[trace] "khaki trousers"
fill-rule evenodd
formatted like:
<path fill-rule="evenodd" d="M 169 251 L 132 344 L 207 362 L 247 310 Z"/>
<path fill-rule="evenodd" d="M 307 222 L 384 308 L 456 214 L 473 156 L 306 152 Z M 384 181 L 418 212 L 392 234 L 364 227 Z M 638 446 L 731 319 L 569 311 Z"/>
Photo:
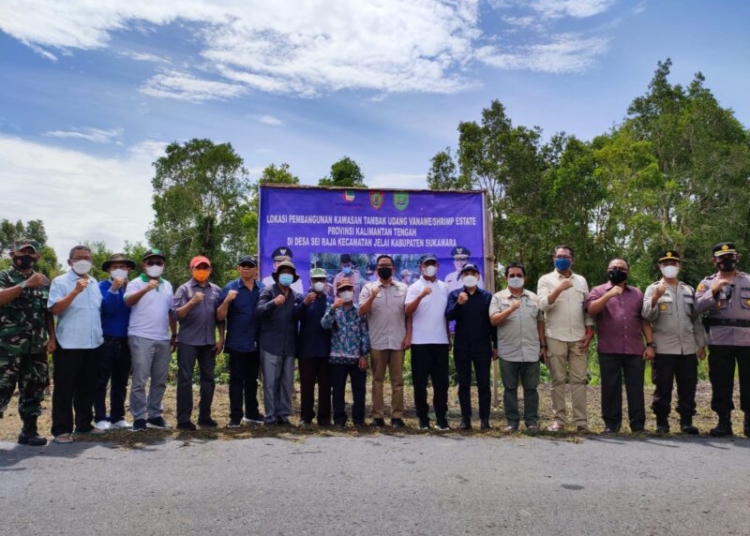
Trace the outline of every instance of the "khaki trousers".
<path fill-rule="evenodd" d="M 371 349 L 372 365 L 372 418 L 384 418 L 384 381 L 387 368 L 389 373 L 392 390 L 391 411 L 391 418 L 403 419 L 404 404 L 403 383 L 404 350 L 379 350 Z"/>
<path fill-rule="evenodd" d="M 552 380 L 552 404 L 555 422 L 564 425 L 566 421 L 566 383 L 567 369 L 569 369 L 569 381 L 570 385 L 573 421 L 575 426 L 587 426 L 586 376 L 587 372 L 587 356 L 580 351 L 578 341 L 567 342 L 547 337 L 547 346 L 548 363 Z"/>

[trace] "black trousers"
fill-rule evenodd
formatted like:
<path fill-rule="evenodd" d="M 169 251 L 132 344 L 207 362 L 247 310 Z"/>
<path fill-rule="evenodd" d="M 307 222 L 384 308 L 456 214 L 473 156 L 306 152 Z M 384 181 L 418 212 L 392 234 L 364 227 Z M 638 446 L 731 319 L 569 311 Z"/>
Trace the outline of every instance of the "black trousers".
<path fill-rule="evenodd" d="M 490 375 L 491 353 L 472 353 L 465 349 L 455 348 L 454 353 L 454 358 L 458 379 L 458 394 L 462 417 L 472 418 L 471 395 L 472 365 L 477 385 L 479 404 L 479 419 L 488 419 L 490 415 L 491 396 L 490 383 Z"/>
<path fill-rule="evenodd" d="M 259 351 L 251 352 L 241 352 L 227 349 L 229 356 L 229 383 L 230 417 L 231 421 L 239 421 L 244 417 L 257 419 L 260 415 L 259 410 L 259 404 L 257 399 L 258 379 L 260 367 L 260 356 Z"/>
<path fill-rule="evenodd" d="M 99 371 L 94 394 L 94 421 L 98 422 L 107 419 L 106 399 L 107 387 L 111 380 L 110 391 L 110 409 L 109 418 L 112 423 L 122 420 L 125 415 L 125 403 L 128 380 L 131 368 L 131 356 L 127 338 L 111 337 L 105 337 L 105 342 L 100 348 Z"/>
<path fill-rule="evenodd" d="M 626 393 L 628 404 L 628 413 L 631 430 L 643 430 L 645 423 L 644 374 L 645 364 L 641 355 L 615 354 L 599 354 L 601 381 L 601 393 L 602 415 L 606 427 L 616 430 L 620 428 L 622 421 L 622 387 L 624 375 Z"/>
<path fill-rule="evenodd" d="M 215 357 L 213 345 L 206 345 L 196 346 L 178 343 L 177 416 L 178 423 L 186 423 L 191 421 L 193 406 L 192 377 L 197 360 L 200 372 L 200 389 L 199 420 L 211 419 L 211 408 L 215 387 L 214 373 L 215 369 Z"/>
<path fill-rule="evenodd" d="M 412 376 L 416 411 L 419 419 L 428 419 L 429 405 L 427 401 L 427 381 L 431 378 L 433 390 L 433 403 L 436 419 L 440 421 L 446 420 L 447 412 L 448 391 L 449 381 L 449 344 L 416 344 L 411 346 L 411 356 Z"/>
<path fill-rule="evenodd" d="M 353 397 L 352 412 L 352 419 L 354 424 L 364 424 L 365 414 L 365 401 L 367 372 L 359 369 L 357 361 L 351 364 L 331 364 L 330 368 L 332 388 L 334 423 L 338 425 L 346 424 L 347 418 L 345 403 L 345 392 L 347 379 L 351 378 L 351 385 Z"/>
<path fill-rule="evenodd" d="M 93 349 L 64 349 L 59 346 L 53 355 L 54 370 L 53 375 L 54 385 L 52 399 L 52 435 L 56 436 L 74 431 L 84 433 L 92 430 L 94 388 L 99 372 L 99 348 Z M 75 410 L 75 419 L 73 414 Z"/>
<path fill-rule="evenodd" d="M 709 345 L 709 376 L 712 387 L 712 394 L 711 409 L 720 416 L 724 415 L 728 416 L 734 408 L 733 398 L 735 367 L 739 371 L 740 405 L 742 411 L 750 416 L 750 347 L 719 345 Z"/>
<path fill-rule="evenodd" d="M 670 413 L 673 387 L 676 379 L 678 396 L 677 411 L 682 419 L 689 419 L 696 414 L 696 403 L 695 399 L 698 376 L 697 371 L 697 358 L 695 354 L 686 355 L 664 354 L 657 354 L 652 363 L 652 381 L 655 387 L 651 407 L 656 417 L 665 417 Z"/>
<path fill-rule="evenodd" d="M 300 379 L 300 419 L 310 422 L 316 415 L 314 410 L 315 396 L 315 385 L 318 384 L 318 409 L 317 418 L 318 424 L 331 424 L 331 378 L 330 365 L 328 357 L 298 359 L 298 363 Z"/>

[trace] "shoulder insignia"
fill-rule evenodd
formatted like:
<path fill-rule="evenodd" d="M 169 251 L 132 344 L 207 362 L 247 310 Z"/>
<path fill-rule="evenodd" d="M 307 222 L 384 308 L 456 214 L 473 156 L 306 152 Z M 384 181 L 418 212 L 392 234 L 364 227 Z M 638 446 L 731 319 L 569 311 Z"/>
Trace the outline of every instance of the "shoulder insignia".
<path fill-rule="evenodd" d="M 702 281 L 698 286 L 696 290 L 697 292 L 701 292 L 705 291 L 707 287 L 706 286 Z"/>

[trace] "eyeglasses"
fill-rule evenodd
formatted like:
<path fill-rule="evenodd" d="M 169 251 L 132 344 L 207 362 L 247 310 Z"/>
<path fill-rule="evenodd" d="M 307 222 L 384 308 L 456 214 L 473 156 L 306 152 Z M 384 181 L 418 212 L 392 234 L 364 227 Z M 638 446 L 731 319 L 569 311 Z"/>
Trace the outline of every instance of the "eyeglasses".
<path fill-rule="evenodd" d="M 156 260 L 152 261 L 147 261 L 144 263 L 148 266 L 163 266 L 164 264 L 164 262 L 159 260 Z"/>
<path fill-rule="evenodd" d="M 241 268 L 245 268 L 247 269 L 256 267 L 256 265 L 247 263 L 243 263 L 239 265 Z"/>

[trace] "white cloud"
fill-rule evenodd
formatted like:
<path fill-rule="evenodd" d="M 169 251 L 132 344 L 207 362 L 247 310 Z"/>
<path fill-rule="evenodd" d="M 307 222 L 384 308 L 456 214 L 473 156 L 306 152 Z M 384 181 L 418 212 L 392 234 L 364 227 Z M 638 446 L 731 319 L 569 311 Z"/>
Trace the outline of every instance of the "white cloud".
<path fill-rule="evenodd" d="M 119 55 L 138 61 L 154 63 L 161 64 L 171 64 L 170 60 L 151 53 L 138 52 L 130 51 L 124 51 L 119 53 Z"/>
<path fill-rule="evenodd" d="M 427 189 L 426 174 L 414 174 L 391 173 L 387 174 L 378 174 L 371 178 L 367 177 L 365 182 L 370 189 L 385 188 L 392 188 L 397 189 L 401 188 L 408 189 Z"/>
<path fill-rule="evenodd" d="M 150 96 L 172 98 L 178 100 L 198 102 L 209 100 L 219 100 L 239 96 L 245 93 L 245 88 L 240 85 L 196 78 L 192 75 L 175 71 L 169 71 L 152 77 L 140 88 L 141 92 Z"/>
<path fill-rule="evenodd" d="M 594 64 L 597 58 L 607 50 L 609 40 L 597 37 L 584 38 L 573 34 L 563 34 L 554 37 L 553 41 L 549 43 L 524 46 L 508 52 L 500 50 L 495 47 L 483 47 L 477 51 L 477 59 L 489 65 L 504 69 L 525 69 L 541 72 L 555 73 L 578 72 L 584 71 Z"/>
<path fill-rule="evenodd" d="M 0 135 L 0 181 L 3 185 L 3 218 L 14 220 L 43 219 L 49 240 L 61 261 L 65 258 L 70 247 L 85 240 L 103 241 L 113 250 L 121 249 L 126 239 L 132 242 L 145 241 L 145 233 L 153 217 L 151 206 L 153 168 L 150 164 L 163 153 L 164 143 L 149 141 L 136 145 L 119 157 L 105 158 L 24 140 L 19 138 Z"/>
<path fill-rule="evenodd" d="M 544 17 L 549 18 L 571 17 L 576 18 L 587 18 L 607 11 L 615 4 L 617 0 L 535 0 L 529 5 L 532 9 Z"/>
<path fill-rule="evenodd" d="M 74 128 L 68 131 L 57 130 L 53 131 L 48 131 L 44 133 L 45 136 L 66 139 L 80 139 L 89 141 L 95 143 L 111 143 L 113 139 L 119 137 L 123 131 L 121 128 L 117 128 L 109 130 L 98 129 L 89 127 L 89 128 L 78 129 Z"/>
<path fill-rule="evenodd" d="M 279 119 L 273 116 L 269 115 L 263 115 L 257 118 L 259 122 L 270 126 L 283 126 L 283 122 Z"/>

